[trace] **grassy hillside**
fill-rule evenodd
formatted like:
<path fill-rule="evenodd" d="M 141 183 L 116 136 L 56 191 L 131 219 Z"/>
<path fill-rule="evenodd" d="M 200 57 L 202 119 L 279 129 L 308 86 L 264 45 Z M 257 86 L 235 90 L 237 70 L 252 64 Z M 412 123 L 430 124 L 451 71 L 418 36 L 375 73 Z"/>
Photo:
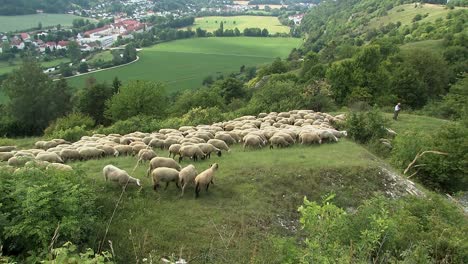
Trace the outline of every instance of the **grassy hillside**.
<path fill-rule="evenodd" d="M 188 89 L 201 86 L 203 78 L 209 75 L 219 75 L 238 71 L 242 65 L 253 66 L 270 62 L 277 57 L 286 57 L 291 49 L 300 45 L 300 39 L 286 38 L 261 38 L 238 37 L 234 38 L 203 38 L 180 40 L 161 44 L 145 49 L 139 53 L 140 60 L 128 66 L 77 77 L 69 79 L 71 86 L 82 87 L 86 79 L 92 76 L 98 80 L 111 82 L 116 75 L 122 80 L 152 80 L 165 82 L 171 92 Z"/>
<path fill-rule="evenodd" d="M 35 14 L 33 15 L 9 16 L 0 16 L 0 32 L 4 32 L 20 30 L 28 29 L 37 27 L 39 22 L 41 22 L 43 27 L 55 26 L 59 24 L 62 26 L 71 26 L 73 20 L 80 17 L 72 15 L 64 14 Z"/>
<path fill-rule="evenodd" d="M 289 27 L 282 25 L 279 21 L 277 17 L 263 16 L 230 16 L 226 17 L 218 16 L 212 16 L 208 17 L 202 17 L 196 18 L 195 23 L 192 27 L 194 29 L 199 27 L 210 32 L 212 32 L 218 29 L 222 20 L 224 29 L 233 29 L 237 27 L 241 32 L 246 28 L 252 28 L 256 27 L 262 29 L 266 27 L 270 34 L 279 33 L 289 33 Z"/>
<path fill-rule="evenodd" d="M 146 166 L 139 167 L 133 175 L 143 180 L 144 189 L 139 193 L 136 188 L 130 188 L 124 196 L 122 204 L 117 211 L 109 232 L 108 239 L 112 240 L 118 258 L 122 263 L 145 257 L 153 250 L 152 256 L 165 256 L 181 253 L 185 259 L 196 259 L 192 263 L 246 263 L 253 259 L 262 263 L 274 263 L 280 253 L 274 250 L 273 243 L 275 236 L 290 234 L 297 226 L 297 208 L 301 203 L 304 196 L 317 201 L 321 196 L 331 192 L 337 192 L 336 203 L 346 207 L 356 207 L 361 200 L 385 189 L 384 183 L 378 173 L 379 160 L 363 148 L 347 140 L 338 143 L 312 147 L 296 147 L 292 148 L 243 152 L 240 147 L 235 147 L 230 154 L 194 164 L 200 172 L 214 162 L 219 163 L 220 169 L 215 181 L 208 194 L 203 192 L 198 200 L 194 200 L 194 187 L 189 188 L 183 198 L 178 198 L 179 192 L 173 184 L 166 190 L 153 191 L 149 179 L 144 176 Z M 103 215 L 110 216 L 114 205 L 122 189 L 114 184 L 104 182 L 101 173 L 102 167 L 110 163 L 131 171 L 136 161 L 134 157 L 102 160 L 72 164 L 85 172 L 93 183 L 100 196 L 99 201 L 103 206 Z M 159 156 L 167 156 L 166 152 L 158 151 Z M 136 253 L 131 250 L 132 244 L 136 246 Z M 102 237 L 102 233 L 95 235 Z"/>
<path fill-rule="evenodd" d="M 444 43 L 443 45 L 443 40 L 422 40 L 424 41 L 411 42 L 400 46 L 401 50 L 414 49 L 428 49 L 436 52 L 443 53 L 445 48 Z"/>
<path fill-rule="evenodd" d="M 433 22 L 439 18 L 445 18 L 448 13 L 451 10 L 442 5 L 426 4 L 421 5 L 417 7 L 413 4 L 406 4 L 404 5 L 397 6 L 388 11 L 388 15 L 382 17 L 378 17 L 371 20 L 369 24 L 369 27 L 373 28 L 385 25 L 391 22 L 395 23 L 399 21 L 404 25 L 408 25 L 413 23 L 413 18 L 418 14 L 422 15 L 423 19 L 419 22 Z M 458 7 L 454 9 L 458 9 L 462 7 Z M 424 16 L 427 14 L 426 18 Z"/>

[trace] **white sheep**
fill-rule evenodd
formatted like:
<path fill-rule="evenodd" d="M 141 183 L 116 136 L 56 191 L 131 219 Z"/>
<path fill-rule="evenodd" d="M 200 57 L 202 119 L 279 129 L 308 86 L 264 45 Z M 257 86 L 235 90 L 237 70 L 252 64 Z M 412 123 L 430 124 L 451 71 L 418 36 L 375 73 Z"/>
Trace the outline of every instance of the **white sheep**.
<path fill-rule="evenodd" d="M 195 190 L 196 198 L 200 197 L 199 196 L 199 193 L 202 187 L 205 187 L 207 192 L 208 191 L 209 185 L 214 183 L 213 178 L 214 180 L 215 173 L 218 169 L 218 167 L 219 167 L 217 163 L 215 163 L 210 166 L 210 168 L 197 175 L 195 178 Z"/>
<path fill-rule="evenodd" d="M 212 145 L 213 144 L 207 143 L 199 143 L 201 144 L 197 144 L 197 145 L 206 155 L 209 159 L 211 157 L 211 153 L 214 152 L 216 153 L 219 158 L 220 156 L 221 158 L 222 154 L 221 150 Z"/>
<path fill-rule="evenodd" d="M 0 161 L 7 161 L 15 155 L 11 152 L 0 152 Z"/>
<path fill-rule="evenodd" d="M 286 147 L 290 145 L 290 144 L 284 137 L 277 135 L 276 135 L 270 138 L 270 149 L 274 148 L 273 147 L 273 146 L 280 147 Z"/>
<path fill-rule="evenodd" d="M 179 164 L 183 159 L 184 157 L 188 157 L 193 159 L 195 161 L 199 160 L 197 159 L 199 158 L 203 159 L 206 157 L 206 153 L 203 152 L 200 147 L 193 145 L 190 145 L 186 146 L 182 146 L 179 151 Z"/>
<path fill-rule="evenodd" d="M 53 169 L 61 171 L 73 171 L 73 168 L 71 166 L 63 164 L 57 163 L 51 163 L 47 165 L 46 170 L 50 170 Z"/>
<path fill-rule="evenodd" d="M 131 176 L 124 170 L 120 169 L 115 166 L 111 165 L 106 165 L 103 169 L 103 174 L 106 181 L 108 180 L 112 181 L 117 182 L 124 188 L 129 184 L 136 184 L 136 185 L 141 187 L 140 180 L 135 178 Z"/>
<path fill-rule="evenodd" d="M 172 144 L 169 148 L 169 156 L 170 158 L 172 154 L 173 156 L 174 159 L 175 157 L 175 156 L 179 154 L 180 149 L 182 145 L 180 144 Z"/>
<path fill-rule="evenodd" d="M 164 190 L 166 190 L 170 182 L 175 182 L 177 188 L 181 188 L 179 186 L 179 171 L 175 169 L 171 168 L 164 167 L 161 167 L 154 169 L 151 173 L 153 185 L 153 190 L 154 188 L 155 192 L 160 185 L 159 182 L 166 182 L 166 185 Z"/>
<path fill-rule="evenodd" d="M 218 139 L 210 139 L 207 143 L 211 144 L 217 148 L 221 150 L 224 150 L 230 152 L 230 149 L 226 143 L 226 142 L 223 141 Z"/>
<path fill-rule="evenodd" d="M 181 192 L 181 196 L 185 195 L 184 194 L 185 187 L 190 183 L 194 182 L 195 178 L 198 174 L 196 168 L 191 164 L 182 169 L 179 174 L 179 183 L 181 187 L 182 191 Z"/>
<path fill-rule="evenodd" d="M 160 157 L 156 157 L 152 159 L 151 159 L 148 170 L 147 171 L 147 176 L 150 176 L 150 174 L 155 168 L 162 167 L 166 167 L 175 169 L 179 171 L 181 170 L 181 166 L 174 160 L 170 158 Z"/>
<path fill-rule="evenodd" d="M 16 150 L 17 147 L 15 146 L 0 146 L 0 152 L 12 152 L 10 151 Z"/>
<path fill-rule="evenodd" d="M 44 153 L 40 153 L 36 156 L 36 160 L 43 161 L 45 161 L 53 163 L 63 163 L 63 161 L 60 156 L 53 152 L 42 152 Z"/>

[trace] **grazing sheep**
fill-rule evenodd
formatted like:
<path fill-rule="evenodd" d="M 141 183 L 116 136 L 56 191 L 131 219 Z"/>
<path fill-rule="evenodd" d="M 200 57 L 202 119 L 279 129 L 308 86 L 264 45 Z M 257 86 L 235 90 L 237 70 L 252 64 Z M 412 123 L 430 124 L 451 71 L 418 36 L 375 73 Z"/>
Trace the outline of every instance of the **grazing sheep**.
<path fill-rule="evenodd" d="M 149 149 L 143 149 L 139 151 L 138 155 L 138 159 L 136 165 L 132 171 L 133 173 L 138 166 L 138 165 L 145 161 L 149 161 L 156 157 L 157 157 L 157 155 L 153 150 Z"/>
<path fill-rule="evenodd" d="M 45 153 L 40 153 L 36 156 L 36 160 L 42 161 L 46 161 L 52 163 L 63 163 L 63 161 L 60 157 L 60 156 L 53 152 L 43 152 Z"/>
<path fill-rule="evenodd" d="M 218 139 L 224 141 L 226 144 L 231 145 L 235 143 L 236 142 L 234 138 L 229 134 L 225 133 L 219 133 L 215 135 L 215 139 Z"/>
<path fill-rule="evenodd" d="M 11 152 L 0 152 L 0 161 L 7 161 L 15 155 Z"/>
<path fill-rule="evenodd" d="M 80 155 L 81 159 L 86 160 L 93 159 L 97 159 L 103 157 L 104 157 L 105 152 L 103 150 L 92 147 L 85 147 L 78 150 Z"/>
<path fill-rule="evenodd" d="M 111 165 L 106 165 L 103 169 L 103 174 L 106 181 L 108 180 L 112 181 L 117 182 L 123 187 L 121 188 L 125 188 L 126 185 L 131 184 L 136 184 L 136 185 L 141 187 L 140 180 L 130 176 L 126 171 L 120 169 L 115 166 Z"/>
<path fill-rule="evenodd" d="M 148 170 L 147 171 L 147 176 L 150 176 L 150 174 L 155 168 L 162 167 L 166 167 L 175 169 L 179 171 L 181 170 L 181 166 L 174 160 L 170 158 L 160 157 L 156 157 L 152 159 L 151 159 Z"/>
<path fill-rule="evenodd" d="M 46 161 L 30 160 L 31 161 L 27 161 L 24 166 L 27 167 L 31 167 L 46 168 L 50 163 Z"/>
<path fill-rule="evenodd" d="M 9 166 L 18 167 L 23 166 L 27 161 L 31 159 L 32 158 L 26 157 L 15 157 L 17 156 L 9 158 L 7 163 Z"/>
<path fill-rule="evenodd" d="M 260 137 L 253 135 L 249 135 L 245 137 L 244 138 L 244 143 L 243 147 L 244 151 L 245 151 L 247 147 L 256 148 L 261 148 L 262 146 L 263 145 L 261 140 Z"/>
<path fill-rule="evenodd" d="M 176 155 L 179 154 L 180 149 L 182 145 L 180 144 L 172 144 L 169 148 L 169 156 L 170 158 L 172 154 L 173 156 L 174 159 Z"/>
<path fill-rule="evenodd" d="M 195 178 L 198 174 L 198 173 L 192 163 L 181 170 L 179 174 L 179 182 L 182 190 L 181 194 L 181 198 L 184 194 L 184 192 L 185 188 L 188 184 L 193 182 L 194 183 Z"/>
<path fill-rule="evenodd" d="M 164 149 L 165 144 L 164 140 L 159 138 L 155 138 L 150 141 L 149 146 L 153 148 L 157 148 Z"/>
<path fill-rule="evenodd" d="M 71 166 L 63 164 L 57 163 L 51 163 L 47 165 L 46 170 L 50 170 L 53 169 L 63 171 L 73 171 L 73 168 Z"/>
<path fill-rule="evenodd" d="M 210 158 L 212 152 L 216 152 L 218 156 L 219 157 L 223 156 L 221 150 L 212 145 L 213 144 L 207 143 L 201 143 L 197 145 L 206 155 L 206 157 Z"/>
<path fill-rule="evenodd" d="M 196 161 L 198 160 L 198 158 L 204 159 L 206 156 L 206 154 L 202 151 L 200 147 L 192 145 L 188 145 L 190 146 L 182 146 L 179 151 L 179 164 L 183 159 L 184 157 L 188 157 Z"/>
<path fill-rule="evenodd" d="M 60 151 L 60 156 L 63 160 L 65 162 L 72 160 L 79 160 L 81 157 L 78 150 L 74 149 L 64 149 Z"/>
<path fill-rule="evenodd" d="M 221 150 L 224 150 L 230 152 L 230 149 L 226 143 L 226 142 L 223 141 L 218 139 L 210 139 L 207 143 L 211 144 L 212 145 Z"/>
<path fill-rule="evenodd" d="M 118 145 L 114 147 L 117 152 L 118 152 L 117 156 L 125 155 L 127 156 L 132 154 L 133 150 L 131 146 L 125 145 Z"/>
<path fill-rule="evenodd" d="M 16 150 L 16 146 L 0 146 L 0 153 L 3 152 L 10 152 L 14 150 Z"/>
<path fill-rule="evenodd" d="M 301 134 L 299 138 L 302 145 L 314 144 L 315 143 L 321 144 L 322 142 L 322 140 L 318 134 L 314 132 L 307 132 L 302 134 Z"/>
<path fill-rule="evenodd" d="M 273 146 L 280 147 L 285 147 L 289 146 L 290 143 L 284 138 L 280 136 L 274 136 L 270 138 L 270 149 L 274 148 L 273 147 Z"/>
<path fill-rule="evenodd" d="M 155 192 L 160 185 L 159 182 L 166 182 L 166 185 L 164 190 L 166 190 L 170 182 L 174 182 L 178 189 L 179 187 L 179 171 L 175 169 L 171 168 L 164 167 L 160 167 L 155 169 L 151 172 L 151 173 L 153 185 L 153 190 L 154 188 Z"/>
<path fill-rule="evenodd" d="M 219 167 L 217 163 L 215 163 L 210 166 L 210 168 L 197 175 L 195 178 L 195 190 L 196 198 L 200 197 L 199 196 L 199 193 L 202 187 L 206 186 L 206 190 L 207 192 L 210 184 L 214 184 L 213 180 L 215 175 L 215 173 L 218 169 L 218 167 Z"/>

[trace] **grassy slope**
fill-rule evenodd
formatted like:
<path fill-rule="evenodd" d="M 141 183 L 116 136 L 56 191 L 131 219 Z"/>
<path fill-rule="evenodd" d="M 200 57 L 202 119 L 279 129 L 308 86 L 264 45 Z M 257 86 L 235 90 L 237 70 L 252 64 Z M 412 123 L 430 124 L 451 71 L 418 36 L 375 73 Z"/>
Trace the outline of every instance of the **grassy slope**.
<path fill-rule="evenodd" d="M 368 169 L 375 166 L 380 162 L 377 158 L 360 146 L 346 140 L 336 144 L 308 147 L 296 147 L 292 148 L 243 152 L 240 147 L 235 147 L 229 154 L 194 164 L 200 172 L 212 162 L 218 162 L 220 167 L 214 186 L 210 187 L 210 193 L 202 192 L 200 199 L 195 200 L 193 186 L 188 189 L 184 198 L 180 199 L 175 186 L 171 184 L 167 190 L 152 191 L 150 180 L 144 176 L 145 166 L 139 167 L 133 175 L 143 180 L 144 188 L 139 193 L 134 187 L 127 192 L 110 228 L 108 239 L 112 240 L 120 261 L 125 262 L 131 261 L 135 258 L 129 233 L 131 228 L 137 248 L 137 255 L 140 259 L 154 250 L 153 256 L 166 256 L 183 250 L 183 257 L 187 259 L 198 258 L 192 263 L 246 263 L 253 258 L 262 263 L 274 263 L 278 253 L 272 248 L 273 238 L 282 235 L 286 235 L 290 232 L 280 225 L 296 226 L 293 221 L 297 220 L 297 209 L 305 195 L 313 200 L 319 200 L 321 196 L 333 191 L 337 194 L 336 202 L 345 207 L 356 206 L 365 198 L 385 188 L 376 170 Z M 136 158 L 118 158 L 80 163 L 74 165 L 86 172 L 99 194 L 99 202 L 103 207 L 103 214 L 108 218 L 120 193 L 120 187 L 102 180 L 101 170 L 104 165 L 111 163 L 130 171 L 136 162 Z M 159 152 L 160 156 L 166 156 L 167 151 Z"/>
<path fill-rule="evenodd" d="M 404 25 L 408 25 L 412 23 L 412 19 L 418 14 L 424 15 L 427 13 L 430 15 L 417 22 L 433 22 L 439 18 L 445 18 L 450 10 L 445 8 L 443 5 L 425 4 L 415 9 L 414 4 L 406 4 L 395 7 L 389 11 L 387 16 L 380 17 L 372 19 L 369 24 L 369 27 L 373 28 L 385 25 L 391 22 L 395 23 L 399 21 Z M 402 9 L 404 9 L 404 11 L 397 12 Z"/>
<path fill-rule="evenodd" d="M 20 30 L 29 29 L 37 27 L 39 22 L 41 22 L 43 27 L 55 26 L 59 24 L 62 26 L 71 26 L 74 19 L 80 18 L 82 17 L 72 15 L 64 14 L 36 14 L 32 15 L 10 16 L 0 16 L 0 32 L 4 32 Z"/>
<path fill-rule="evenodd" d="M 13 61 L 13 65 L 11 65 L 7 62 L 4 61 L 0 62 L 0 75 L 2 75 L 10 72 L 20 67 L 22 63 L 21 59 L 17 59 Z M 62 63 L 68 62 L 71 60 L 64 58 L 60 58 L 62 59 L 57 59 L 50 61 L 46 62 L 42 62 L 40 63 L 44 68 L 56 66 Z"/>
<path fill-rule="evenodd" d="M 425 49 L 429 49 L 435 52 L 443 53 L 446 47 L 443 44 L 443 40 L 425 40 L 421 41 L 407 43 L 399 47 L 403 50 L 412 49 L 419 49 L 423 48 Z"/>
<path fill-rule="evenodd" d="M 242 65 L 253 66 L 270 62 L 277 57 L 286 57 L 291 49 L 300 45 L 300 40 L 291 38 L 259 38 L 238 37 L 234 38 L 202 38 L 181 40 L 159 44 L 145 49 L 139 54 L 141 60 L 128 66 L 69 79 L 71 86 L 82 87 L 86 79 L 92 76 L 99 81 L 111 82 L 116 75 L 123 81 L 134 80 L 148 80 L 161 81 L 167 84 L 170 92 L 200 87 L 204 76 L 223 74 L 238 71 Z"/>
<path fill-rule="evenodd" d="M 199 27 L 210 32 L 212 32 L 218 29 L 221 21 L 223 21 L 224 29 L 233 29 L 237 27 L 241 32 L 246 28 L 258 27 L 262 29 L 266 27 L 270 34 L 279 33 L 289 33 L 289 27 L 282 25 L 276 17 L 266 16 L 230 16 L 226 17 L 218 16 L 212 16 L 208 17 L 202 17 L 196 18 L 195 23 L 192 27 L 194 29 Z"/>
<path fill-rule="evenodd" d="M 425 116 L 414 115 L 408 114 L 399 114 L 397 122 L 392 119 L 393 115 L 388 113 L 384 116 L 390 121 L 389 125 L 391 129 L 398 133 L 403 133 L 407 131 L 414 131 L 418 130 L 427 131 L 432 131 L 438 129 L 443 126 L 449 124 L 451 121 L 436 118 Z"/>

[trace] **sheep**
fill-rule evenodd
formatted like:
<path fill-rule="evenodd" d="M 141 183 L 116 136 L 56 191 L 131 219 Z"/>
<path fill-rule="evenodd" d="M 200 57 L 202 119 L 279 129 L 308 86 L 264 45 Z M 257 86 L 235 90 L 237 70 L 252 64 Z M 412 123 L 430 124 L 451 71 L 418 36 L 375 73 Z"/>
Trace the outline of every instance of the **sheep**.
<path fill-rule="evenodd" d="M 206 186 L 206 190 L 207 192 L 210 184 L 214 184 L 213 180 L 215 175 L 215 173 L 218 169 L 218 167 L 219 167 L 217 163 L 215 163 L 210 166 L 210 168 L 197 175 L 195 178 L 195 190 L 196 198 L 200 197 L 199 196 L 199 193 L 202 187 Z"/>
<path fill-rule="evenodd" d="M 61 155 L 60 156 L 64 162 L 66 162 L 72 160 L 79 160 L 81 156 L 80 155 L 78 151 L 79 150 L 73 149 L 62 149 L 59 155 Z"/>
<path fill-rule="evenodd" d="M 194 182 L 195 177 L 199 174 L 198 173 L 192 163 L 181 170 L 179 174 L 179 183 L 181 187 L 182 191 L 181 192 L 181 198 L 184 194 L 185 187 L 190 183 Z"/>
<path fill-rule="evenodd" d="M 169 156 L 170 158 L 172 154 L 173 156 L 174 159 L 176 155 L 179 154 L 180 149 L 182 145 L 180 144 L 172 144 L 169 148 Z"/>
<path fill-rule="evenodd" d="M 123 155 L 127 155 L 127 156 L 131 154 L 132 154 L 133 150 L 131 146 L 125 145 L 118 145 L 114 147 L 118 154 L 116 155 L 118 156 Z"/>
<path fill-rule="evenodd" d="M 215 135 L 215 139 L 218 139 L 224 141 L 226 144 L 231 145 L 235 143 L 236 143 L 236 141 L 230 134 L 224 133 L 219 133 Z"/>
<path fill-rule="evenodd" d="M 222 151 L 211 144 L 207 143 L 201 143 L 197 145 L 206 155 L 206 157 L 210 158 L 212 152 L 216 152 L 219 158 L 220 157 L 222 156 Z"/>
<path fill-rule="evenodd" d="M 0 161 L 7 161 L 15 155 L 11 152 L 0 152 Z"/>
<path fill-rule="evenodd" d="M 179 171 L 181 170 L 181 166 L 174 160 L 170 158 L 158 157 L 154 157 L 156 158 L 151 159 L 148 170 L 147 171 L 147 176 L 150 176 L 150 174 L 155 168 L 162 167 L 166 167 L 175 169 Z"/>
<path fill-rule="evenodd" d="M 285 147 L 289 146 L 290 143 L 286 141 L 286 139 L 280 136 L 277 136 L 277 135 L 270 138 L 270 149 L 274 148 L 273 147 L 273 146 L 280 147 Z"/>
<path fill-rule="evenodd" d="M 243 147 L 244 151 L 245 151 L 247 147 L 256 148 L 261 148 L 262 146 L 263 145 L 261 140 L 260 137 L 259 137 L 255 135 L 249 135 L 245 137 L 244 138 L 244 143 Z"/>
<path fill-rule="evenodd" d="M 50 170 L 53 169 L 61 171 L 73 171 L 73 168 L 71 166 L 63 164 L 57 163 L 51 163 L 47 165 L 46 170 Z"/>
<path fill-rule="evenodd" d="M 0 153 L 5 152 L 10 152 L 14 150 L 16 150 L 17 147 L 15 146 L 0 146 Z"/>
<path fill-rule="evenodd" d="M 7 163 L 9 166 L 18 167 L 22 166 L 31 158 L 27 157 L 18 157 L 14 156 L 16 157 L 10 157 L 12 158 L 8 159 Z"/>
<path fill-rule="evenodd" d="M 164 167 L 161 167 L 154 169 L 151 173 L 153 185 L 153 189 L 155 192 L 160 185 L 159 182 L 166 182 L 166 185 L 164 190 L 166 190 L 170 182 L 174 182 L 178 189 L 179 187 L 179 171 L 175 169 L 171 168 Z"/>
<path fill-rule="evenodd" d="M 150 141 L 149 146 L 153 148 L 157 148 L 164 149 L 165 144 L 164 140 L 166 139 L 155 138 Z"/>
<path fill-rule="evenodd" d="M 45 161 L 53 163 L 53 162 L 58 163 L 63 163 L 63 161 L 60 157 L 60 156 L 53 152 L 49 152 L 51 153 L 40 153 L 36 156 L 36 160 L 43 161 Z"/>
<path fill-rule="evenodd" d="M 106 165 L 103 169 L 103 174 L 106 182 L 108 180 L 112 181 L 117 182 L 121 185 L 123 189 L 129 184 L 136 184 L 136 185 L 141 187 L 140 180 L 133 177 L 128 174 L 127 172 L 112 165 Z"/>
<path fill-rule="evenodd" d="M 50 163 L 46 161 L 32 160 L 28 161 L 23 165 L 26 167 L 31 167 L 46 168 Z"/>
<path fill-rule="evenodd" d="M 105 153 L 104 150 L 99 149 L 92 147 L 85 147 L 78 150 L 81 157 L 81 159 L 85 160 L 92 159 L 97 159 L 103 157 Z"/>
<path fill-rule="evenodd" d="M 198 158 L 204 159 L 206 156 L 206 155 L 200 148 L 200 147 L 192 145 L 193 146 L 188 145 L 190 146 L 182 146 L 179 151 L 179 163 L 182 161 L 184 157 L 188 157 L 193 159 L 194 161 L 198 160 Z"/>
<path fill-rule="evenodd" d="M 230 149 L 226 143 L 226 142 L 223 141 L 218 139 L 210 139 L 207 143 L 211 144 L 212 145 L 221 150 L 224 150 L 230 152 Z"/>
<path fill-rule="evenodd" d="M 319 133 L 311 132 L 304 132 L 306 133 L 302 133 L 299 138 L 302 145 L 318 143 L 319 144 L 323 143 L 322 142 L 322 140 L 318 134 Z"/>
<path fill-rule="evenodd" d="M 138 155 L 138 159 L 136 164 L 132 172 L 134 172 L 136 168 L 137 168 L 139 164 L 145 161 L 149 161 L 156 157 L 157 157 L 157 155 L 153 150 L 149 149 L 143 149 L 139 151 Z"/>
<path fill-rule="evenodd" d="M 333 133 L 327 130 L 322 130 L 324 131 L 320 131 L 319 134 L 320 137 L 323 143 L 324 140 L 328 141 L 331 141 L 338 142 L 338 138 L 333 135 Z"/>

